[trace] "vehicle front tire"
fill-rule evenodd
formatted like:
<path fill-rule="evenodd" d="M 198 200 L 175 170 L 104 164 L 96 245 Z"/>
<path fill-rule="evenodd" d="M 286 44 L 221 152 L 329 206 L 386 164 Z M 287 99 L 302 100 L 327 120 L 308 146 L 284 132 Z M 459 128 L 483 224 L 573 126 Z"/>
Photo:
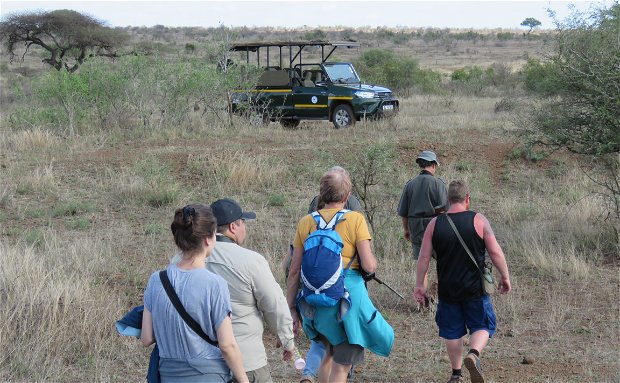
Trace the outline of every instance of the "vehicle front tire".
<path fill-rule="evenodd" d="M 286 129 L 295 129 L 299 126 L 300 122 L 300 120 L 298 119 L 281 119 L 280 122 L 282 126 Z"/>
<path fill-rule="evenodd" d="M 349 105 L 345 104 L 339 104 L 334 110 L 332 114 L 332 121 L 336 129 L 346 128 L 355 124 L 355 116 L 352 109 Z"/>

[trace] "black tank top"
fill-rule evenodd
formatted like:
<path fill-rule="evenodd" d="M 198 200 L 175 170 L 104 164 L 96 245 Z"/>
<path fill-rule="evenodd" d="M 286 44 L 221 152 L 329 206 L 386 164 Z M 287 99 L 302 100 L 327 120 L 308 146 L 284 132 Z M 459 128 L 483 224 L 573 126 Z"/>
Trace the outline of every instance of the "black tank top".
<path fill-rule="evenodd" d="M 437 254 L 438 294 L 439 299 L 448 303 L 455 303 L 477 298 L 483 295 L 483 291 L 480 273 L 456 236 L 445 215 L 441 214 L 437 218 L 432 239 L 433 247 Z M 474 218 L 477 212 L 471 211 L 462 212 L 449 214 L 464 241 L 476 259 L 480 268 L 484 265 L 485 247 L 483 239 L 476 233 L 474 225 Z"/>

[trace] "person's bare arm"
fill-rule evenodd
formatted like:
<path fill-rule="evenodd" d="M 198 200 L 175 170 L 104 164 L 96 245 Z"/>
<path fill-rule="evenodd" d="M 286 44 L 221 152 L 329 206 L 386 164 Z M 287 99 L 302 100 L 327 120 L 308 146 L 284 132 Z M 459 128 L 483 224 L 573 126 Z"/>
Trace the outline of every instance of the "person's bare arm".
<path fill-rule="evenodd" d="M 232 323 L 230 317 L 226 316 L 216 331 L 219 345 L 222 355 L 231 371 L 236 381 L 240 383 L 245 382 L 249 382 L 243 365 L 241 353 L 233 334 Z"/>
<path fill-rule="evenodd" d="M 414 292 L 414 298 L 418 303 L 423 304 L 425 303 L 426 293 L 426 289 L 424 286 L 424 280 L 429 267 L 433 249 L 432 244 L 432 240 L 436 218 L 433 218 L 428 225 L 425 231 L 422 242 L 418 260 L 416 270 L 416 286 Z"/>
<path fill-rule="evenodd" d="M 406 217 L 401 217 L 404 231 L 404 238 L 409 241 L 411 240 L 411 235 L 408 224 L 408 218 Z"/>
<path fill-rule="evenodd" d="M 481 214 L 477 214 L 475 217 L 475 224 L 476 230 L 479 234 L 481 228 L 482 232 L 482 236 L 488 253 L 493 264 L 500 274 L 499 291 L 503 294 L 510 292 L 511 286 L 508 268 L 504 254 L 487 219 Z"/>
<path fill-rule="evenodd" d="M 141 332 L 141 341 L 144 347 L 147 347 L 155 343 L 155 340 L 152 320 L 152 316 L 149 310 L 145 307 L 143 311 L 142 327 Z"/>
<path fill-rule="evenodd" d="M 300 272 L 301 264 L 303 253 L 303 248 L 294 248 L 287 284 L 287 290 L 286 292 L 287 302 L 293 321 L 293 330 L 296 335 L 299 327 L 299 320 L 296 309 L 296 298 L 299 286 Z"/>
<path fill-rule="evenodd" d="M 377 261 L 372 252 L 371 247 L 370 240 L 362 240 L 355 243 L 358 254 L 361 268 L 368 273 L 372 273 L 376 271 L 377 267 Z"/>

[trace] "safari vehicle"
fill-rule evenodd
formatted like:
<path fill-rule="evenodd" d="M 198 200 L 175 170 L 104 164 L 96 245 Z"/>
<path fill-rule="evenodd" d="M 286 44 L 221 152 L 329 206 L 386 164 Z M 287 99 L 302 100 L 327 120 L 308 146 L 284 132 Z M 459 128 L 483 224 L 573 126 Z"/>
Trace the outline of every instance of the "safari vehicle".
<path fill-rule="evenodd" d="M 359 42 L 302 41 L 300 42 L 282 42 L 235 44 L 229 50 L 235 52 L 245 52 L 247 64 L 250 64 L 250 52 L 255 53 L 257 64 L 260 68 L 261 49 L 266 49 L 262 57 L 266 59 L 264 69 L 255 86 L 249 91 L 237 91 L 232 95 L 231 106 L 233 112 L 247 114 L 254 122 L 265 123 L 278 120 L 285 128 L 296 128 L 302 120 L 330 120 L 337 129 L 350 126 L 363 119 L 389 117 L 397 113 L 399 105 L 391 90 L 380 86 L 363 84 L 351 63 L 327 61 L 335 50 L 340 47 L 352 48 L 359 47 Z M 320 51 L 320 62 L 312 61 L 306 62 L 302 61 L 302 51 L 308 50 Z M 279 52 L 277 62 L 271 61 L 270 52 L 275 50 Z"/>

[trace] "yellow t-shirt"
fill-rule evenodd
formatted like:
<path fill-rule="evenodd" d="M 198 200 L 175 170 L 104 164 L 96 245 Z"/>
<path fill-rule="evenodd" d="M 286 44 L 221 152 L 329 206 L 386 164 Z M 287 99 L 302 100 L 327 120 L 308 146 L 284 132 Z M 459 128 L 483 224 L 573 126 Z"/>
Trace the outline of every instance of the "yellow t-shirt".
<path fill-rule="evenodd" d="M 363 240 L 370 240 L 371 236 L 365 218 L 361 213 L 354 211 L 350 211 L 344 215 L 336 226 L 336 231 L 341 237 L 344 245 L 342 250 L 343 268 L 347 266 L 356 251 L 356 242 Z M 299 222 L 295 236 L 294 243 L 294 248 L 303 248 L 304 242 L 309 235 L 317 229 L 315 221 L 311 215 L 306 215 Z M 321 209 L 319 212 L 325 221 L 329 222 L 340 209 L 335 208 L 329 209 Z M 359 262 L 357 258 L 350 266 L 351 269 L 359 269 Z"/>

